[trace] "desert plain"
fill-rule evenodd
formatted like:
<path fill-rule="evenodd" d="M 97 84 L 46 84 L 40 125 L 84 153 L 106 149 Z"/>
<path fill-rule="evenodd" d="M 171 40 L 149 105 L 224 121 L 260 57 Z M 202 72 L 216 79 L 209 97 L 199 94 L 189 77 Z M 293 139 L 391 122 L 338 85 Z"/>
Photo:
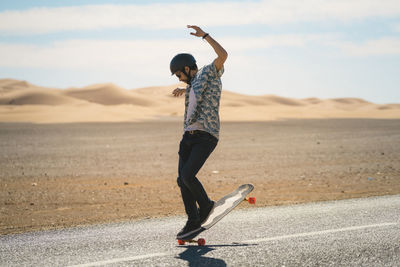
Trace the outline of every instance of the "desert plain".
<path fill-rule="evenodd" d="M 182 84 L 127 90 L 112 84 L 102 84 L 79 88 L 56 89 L 37 86 L 24 81 L 1 79 L 0 87 L 0 235 L 39 230 L 185 214 L 176 180 L 179 142 L 183 133 L 184 99 L 172 97 L 171 91 Z M 212 199 L 218 199 L 245 182 L 255 184 L 253 195 L 257 200 L 256 206 L 280 205 L 394 194 L 400 194 L 400 103 L 377 104 L 356 98 L 321 99 L 316 98 L 298 99 L 270 95 L 260 96 L 241 95 L 224 90 L 221 101 L 221 133 L 218 145 L 198 175 Z M 250 204 L 242 203 L 239 208 L 251 208 Z"/>

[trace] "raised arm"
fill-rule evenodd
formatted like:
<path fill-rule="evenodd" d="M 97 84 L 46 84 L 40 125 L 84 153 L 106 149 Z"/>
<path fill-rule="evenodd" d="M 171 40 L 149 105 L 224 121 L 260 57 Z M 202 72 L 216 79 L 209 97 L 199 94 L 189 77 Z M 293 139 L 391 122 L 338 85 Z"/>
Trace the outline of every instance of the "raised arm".
<path fill-rule="evenodd" d="M 204 32 L 200 27 L 192 25 L 187 25 L 188 28 L 192 28 L 197 32 L 192 32 L 189 34 L 199 37 L 203 37 L 212 47 L 216 53 L 218 57 L 214 60 L 214 64 L 216 67 L 217 71 L 221 70 L 225 61 L 227 60 L 228 54 L 224 48 L 207 33 Z"/>

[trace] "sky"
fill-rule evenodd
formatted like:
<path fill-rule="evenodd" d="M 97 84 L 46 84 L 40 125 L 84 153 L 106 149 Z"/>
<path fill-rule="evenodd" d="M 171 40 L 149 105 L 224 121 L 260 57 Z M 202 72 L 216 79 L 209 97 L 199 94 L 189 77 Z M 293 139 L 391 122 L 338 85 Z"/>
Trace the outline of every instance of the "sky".
<path fill-rule="evenodd" d="M 272 94 L 286 97 L 303 98 L 313 97 L 326 98 L 356 97 L 377 103 L 400 103 L 400 0 L 290 0 L 246 1 L 225 0 L 221 1 L 192 1 L 74 0 L 16 0 L 10 1 L 0 0 L 0 78 L 10 78 L 24 80 L 40 86 L 61 88 L 80 87 L 100 83 L 112 83 L 127 89 L 175 84 L 179 80 L 170 74 L 169 63 L 173 56 L 182 52 L 194 54 L 199 67 L 209 64 L 215 59 L 216 54 L 207 42 L 190 34 L 193 30 L 187 29 L 186 25 L 198 25 L 224 47 L 229 54 L 222 79 L 224 89 L 248 95 L 267 95 Z"/>

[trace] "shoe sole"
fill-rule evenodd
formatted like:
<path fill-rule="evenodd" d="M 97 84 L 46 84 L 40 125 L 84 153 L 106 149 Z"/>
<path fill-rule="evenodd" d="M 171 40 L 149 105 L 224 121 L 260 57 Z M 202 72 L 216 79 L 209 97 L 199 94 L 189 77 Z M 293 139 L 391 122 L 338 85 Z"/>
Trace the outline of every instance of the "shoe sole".
<path fill-rule="evenodd" d="M 192 235 L 200 231 L 201 231 L 201 227 L 200 227 L 196 229 L 191 231 L 179 236 L 177 236 L 177 239 L 183 239 L 187 238 Z"/>

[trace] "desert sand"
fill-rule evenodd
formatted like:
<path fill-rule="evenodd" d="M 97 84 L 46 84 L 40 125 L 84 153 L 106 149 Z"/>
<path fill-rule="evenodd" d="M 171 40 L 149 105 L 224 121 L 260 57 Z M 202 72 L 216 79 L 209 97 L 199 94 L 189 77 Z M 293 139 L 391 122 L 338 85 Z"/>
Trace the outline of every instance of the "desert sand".
<path fill-rule="evenodd" d="M 21 81 L 2 79 L 0 85 L 0 235 L 38 230 L 184 214 L 182 203 L 176 183 L 178 155 L 177 151 L 182 132 L 183 98 L 173 98 L 170 93 L 177 85 L 128 90 L 109 84 L 67 89 L 43 88 Z M 400 104 L 379 105 L 355 98 L 331 99 L 293 99 L 276 96 L 246 96 L 224 91 L 221 106 L 221 134 L 218 146 L 198 175 L 213 199 L 217 199 L 243 183 L 254 183 L 257 206 L 279 205 L 400 193 Z M 239 208 L 250 208 L 244 202 Z"/>
<path fill-rule="evenodd" d="M 180 120 L 183 115 L 183 97 L 176 98 L 171 95 L 174 88 L 184 87 L 183 83 L 162 87 L 152 87 L 127 90 L 112 84 L 103 84 L 93 85 L 82 88 L 68 88 L 63 90 L 59 89 L 39 87 L 22 80 L 2 79 L 0 83 L 0 122 L 62 123 L 85 122 L 130 122 L 162 120 Z M 382 105 L 371 103 L 361 99 L 353 98 L 323 99 L 314 98 L 300 99 L 286 98 L 273 95 L 255 96 L 243 95 L 223 90 L 221 101 L 221 121 L 267 121 L 292 118 L 400 118 L 400 103 L 395 103 Z"/>

